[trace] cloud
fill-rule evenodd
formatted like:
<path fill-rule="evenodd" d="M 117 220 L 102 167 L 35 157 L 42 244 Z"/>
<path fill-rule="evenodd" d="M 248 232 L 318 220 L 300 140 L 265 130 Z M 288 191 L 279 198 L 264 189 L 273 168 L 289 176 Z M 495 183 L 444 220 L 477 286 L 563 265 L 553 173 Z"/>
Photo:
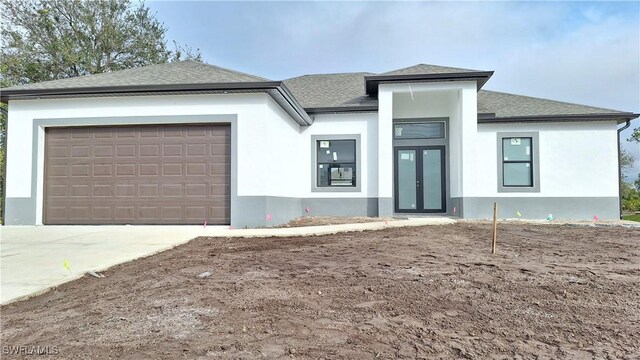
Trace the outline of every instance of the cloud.
<path fill-rule="evenodd" d="M 490 89 L 628 111 L 640 112 L 640 2 L 376 2 L 155 2 L 149 4 L 169 28 L 169 37 L 201 49 L 208 62 L 275 79 L 281 79 L 305 74 L 358 71 L 382 72 L 419 63 L 428 63 L 483 70 L 495 70 L 495 74 L 485 87 Z M 638 157 L 637 165 L 640 169 L 640 146 L 624 142 L 624 146 Z M 637 120 L 632 127 L 640 126 Z"/>

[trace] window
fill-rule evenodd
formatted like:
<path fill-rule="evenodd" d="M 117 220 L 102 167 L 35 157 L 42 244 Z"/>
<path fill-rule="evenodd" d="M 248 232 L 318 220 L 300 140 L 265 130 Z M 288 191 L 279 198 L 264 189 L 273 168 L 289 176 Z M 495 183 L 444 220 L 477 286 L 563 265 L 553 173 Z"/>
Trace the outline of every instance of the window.
<path fill-rule="evenodd" d="M 529 187 L 533 186 L 533 164 L 531 152 L 532 150 L 532 139 L 527 137 L 520 138 L 512 137 L 510 138 L 503 138 L 502 144 L 503 148 L 503 186 L 507 186 L 514 187 L 518 186 L 523 187 Z"/>
<path fill-rule="evenodd" d="M 316 166 L 317 180 L 317 187 L 356 187 L 356 139 L 342 140 L 316 140 L 317 168 Z"/>
<path fill-rule="evenodd" d="M 538 147 L 538 133 L 498 133 L 499 164 L 498 175 L 499 179 L 498 192 L 539 192 Z"/>
<path fill-rule="evenodd" d="M 438 139 L 445 138 L 445 122 L 426 122 L 418 123 L 400 122 L 395 124 L 394 125 L 394 138 L 399 140 L 404 139 Z"/>

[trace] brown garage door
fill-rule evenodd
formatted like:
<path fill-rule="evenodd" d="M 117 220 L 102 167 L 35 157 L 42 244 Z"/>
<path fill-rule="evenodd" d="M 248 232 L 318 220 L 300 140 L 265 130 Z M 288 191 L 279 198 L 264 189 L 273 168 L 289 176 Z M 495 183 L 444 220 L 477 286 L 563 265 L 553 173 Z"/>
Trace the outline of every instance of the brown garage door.
<path fill-rule="evenodd" d="M 230 127 L 226 125 L 179 125 L 47 128 L 45 138 L 45 191 L 44 224 L 203 224 L 205 220 L 210 224 L 228 224 L 230 215 Z"/>

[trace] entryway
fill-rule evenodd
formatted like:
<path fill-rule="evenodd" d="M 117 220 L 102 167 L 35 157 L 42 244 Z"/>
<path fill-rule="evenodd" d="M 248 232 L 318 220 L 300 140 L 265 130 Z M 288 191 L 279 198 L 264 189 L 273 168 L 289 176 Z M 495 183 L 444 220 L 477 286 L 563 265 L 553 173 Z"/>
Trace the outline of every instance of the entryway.
<path fill-rule="evenodd" d="M 395 146 L 394 151 L 395 164 L 394 168 L 395 188 L 395 213 L 446 213 L 445 158 L 445 146 Z"/>

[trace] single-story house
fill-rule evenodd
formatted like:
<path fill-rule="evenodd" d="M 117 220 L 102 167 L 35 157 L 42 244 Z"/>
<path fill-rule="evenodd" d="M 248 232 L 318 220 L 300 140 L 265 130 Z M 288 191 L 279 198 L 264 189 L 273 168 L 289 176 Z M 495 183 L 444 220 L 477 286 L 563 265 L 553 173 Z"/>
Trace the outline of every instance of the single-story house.
<path fill-rule="evenodd" d="M 0 100 L 8 104 L 6 224 L 229 224 L 235 228 L 277 225 L 303 215 L 382 216 L 431 214 L 472 218 L 490 218 L 494 200 L 500 204 L 500 217 L 544 219 L 551 213 L 556 218 L 590 219 L 594 217 L 616 219 L 620 216 L 619 181 L 619 126 L 640 115 L 631 113 L 486 90 L 482 89 L 493 72 L 421 64 L 380 74 L 364 73 L 315 74 L 275 81 L 203 63 L 186 61 L 6 88 L 1 91 Z"/>

